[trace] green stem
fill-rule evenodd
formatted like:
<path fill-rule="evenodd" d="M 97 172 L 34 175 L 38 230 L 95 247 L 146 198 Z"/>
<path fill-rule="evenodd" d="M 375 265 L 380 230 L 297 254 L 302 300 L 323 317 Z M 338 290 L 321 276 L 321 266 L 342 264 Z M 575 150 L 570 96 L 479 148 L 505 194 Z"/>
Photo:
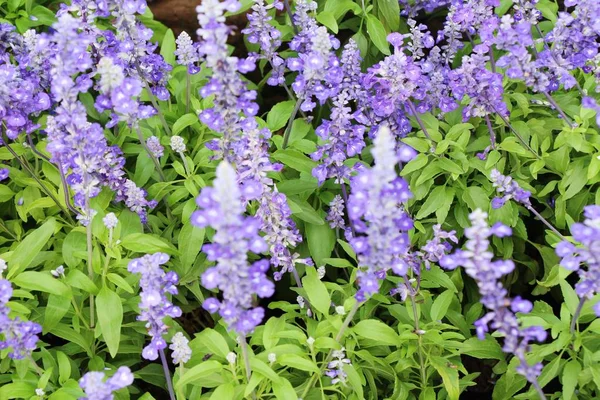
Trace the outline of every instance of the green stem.
<path fill-rule="evenodd" d="M 426 371 L 422 347 L 422 337 L 420 332 L 419 323 L 419 319 L 417 315 L 417 309 L 415 299 L 415 295 L 413 292 L 410 296 L 411 300 L 411 304 L 412 308 L 414 321 L 415 331 L 418 337 L 418 353 L 420 368 L 420 373 L 422 388 L 425 389 L 427 385 Z M 405 276 L 406 284 L 409 285 L 408 278 Z M 409 288 L 410 291 L 413 288 Z"/>
<path fill-rule="evenodd" d="M 186 72 L 186 114 L 189 113 L 190 108 L 191 88 L 191 77 L 189 72 Z"/>
<path fill-rule="evenodd" d="M 427 139 L 432 140 L 424 124 L 420 118 L 416 109 L 414 105 L 411 101 L 408 101 L 407 104 L 412 113 L 416 120 L 419 126 L 423 132 Z"/>
<path fill-rule="evenodd" d="M 531 206 L 526 206 L 526 208 L 536 216 L 538 220 L 542 222 L 563 241 L 568 241 L 566 237 L 565 237 L 551 224 L 536 210 Z"/>
<path fill-rule="evenodd" d="M 570 327 L 570 333 L 574 333 L 576 327 L 577 321 L 579 317 L 585 302 L 585 298 L 581 298 L 576 310 L 573 316 Z"/>
<path fill-rule="evenodd" d="M 300 397 L 304 399 L 307 395 L 310 390 L 314 385 L 316 380 L 323 375 L 323 372 L 331 360 L 333 353 L 332 349 L 328 354 L 323 363 L 320 369 L 319 374 L 313 374 L 308 382 L 306 387 Z M 345 331 L 348 327 L 353 318 L 359 309 L 360 303 L 357 301 L 351 310 L 346 317 L 341 326 L 334 340 L 339 343 Z"/>
<path fill-rule="evenodd" d="M 153 162 L 161 180 L 161 181 L 165 182 L 166 180 L 159 162 L 158 160 L 148 147 L 146 141 L 141 132 L 139 125 L 136 125 L 135 128 L 138 138 L 148 156 L 150 157 Z"/>
<path fill-rule="evenodd" d="M 505 117 L 500 113 L 498 111 L 491 103 L 487 103 L 494 111 L 503 121 L 506 125 L 523 145 L 537 158 L 541 160 L 542 159 L 538 153 L 533 150 L 530 146 L 524 139 L 514 128 L 510 123 L 506 117 Z"/>
<path fill-rule="evenodd" d="M 247 384 L 249 384 L 251 377 L 251 369 L 248 348 L 248 344 L 247 344 L 245 336 L 240 335 L 239 338 L 242 354 L 244 361 L 245 369 Z M 252 398 L 256 400 L 256 395 L 254 390 L 252 393 Z"/>
<path fill-rule="evenodd" d="M 92 225 L 92 218 L 90 218 L 87 224 L 86 229 L 87 255 L 87 260 L 88 276 L 93 283 L 94 278 L 93 261 L 93 248 Z M 95 324 L 95 310 L 94 295 L 90 293 L 90 328 L 94 328 Z M 89 204 L 89 197 L 86 195 L 85 201 L 86 213 L 90 214 L 91 210 Z"/>
<path fill-rule="evenodd" d="M 0 221 L 0 228 L 6 232 L 13 240 L 18 241 L 18 238 L 11 232 L 10 231 L 1 218 Z"/>
<path fill-rule="evenodd" d="M 295 105 L 289 120 L 285 131 L 284 134 L 282 146 L 282 149 L 285 149 L 287 147 L 293 123 L 302 103 L 302 99 L 298 99 Z"/>

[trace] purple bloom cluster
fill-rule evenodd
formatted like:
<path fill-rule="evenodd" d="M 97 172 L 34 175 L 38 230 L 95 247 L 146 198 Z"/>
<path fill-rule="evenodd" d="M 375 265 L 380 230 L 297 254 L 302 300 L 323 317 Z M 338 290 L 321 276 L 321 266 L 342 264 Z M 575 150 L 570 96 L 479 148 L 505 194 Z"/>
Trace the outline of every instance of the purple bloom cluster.
<path fill-rule="evenodd" d="M 128 272 L 140 274 L 141 300 L 139 304 L 140 312 L 137 320 L 146 321 L 146 327 L 151 338 L 151 342 L 143 349 L 142 357 L 148 360 L 157 360 L 159 353 L 167 347 L 167 343 L 163 337 L 169 328 L 163 320 L 165 317 L 178 318 L 182 313 L 180 308 L 172 304 L 168 298 L 168 294 L 175 295 L 177 291 L 178 277 L 176 273 L 172 271 L 165 273 L 161 266 L 169 260 L 169 255 L 162 253 L 157 253 L 132 260 L 128 266 Z"/>
<path fill-rule="evenodd" d="M 521 361 L 516 370 L 530 382 L 537 384 L 537 380 L 542 368 L 541 364 L 530 365 L 526 363 L 525 354 L 529 348 L 530 342 L 534 340 L 542 343 L 546 338 L 546 332 L 539 326 L 521 328 L 515 313 L 529 313 L 533 307 L 532 303 L 517 296 L 512 300 L 508 298 L 508 292 L 501 283 L 501 278 L 514 270 L 515 266 L 511 260 L 501 260 L 493 261 L 493 254 L 489 249 L 489 240 L 490 236 L 503 237 L 513 234 L 510 228 L 499 223 L 490 228 L 487 219 L 487 214 L 479 209 L 468 215 L 472 225 L 465 230 L 464 234 L 468 239 L 465 245 L 465 250 L 458 250 L 440 260 L 440 264 L 443 268 L 452 270 L 462 266 L 467 274 L 476 281 L 481 295 L 481 303 L 490 311 L 475 323 L 477 335 L 482 341 L 491 328 L 504 336 L 503 351 L 513 354 Z"/>
<path fill-rule="evenodd" d="M 125 175 L 123 168 L 125 161 L 118 146 L 108 146 L 101 125 L 88 122 L 85 108 L 78 98 L 79 93 L 86 91 L 93 85 L 88 72 L 94 62 L 87 48 L 95 39 L 84 30 L 80 22 L 69 14 L 62 14 L 54 26 L 55 32 L 49 39 L 53 49 L 53 56 L 50 61 L 51 65 L 51 92 L 58 105 L 54 115 L 47 118 L 47 130 L 49 142 L 47 148 L 51 155 L 51 160 L 58 165 L 63 174 L 72 171 L 67 177 L 67 181 L 74 191 L 75 204 L 83 209 L 83 215 L 79 216 L 85 225 L 93 216 L 93 212 L 89 208 L 89 199 L 97 195 L 102 186 L 107 186 L 116 193 L 116 201 L 123 201 L 145 221 L 147 209 L 154 207 L 155 202 L 146 200 L 144 191 L 138 188 Z"/>
<path fill-rule="evenodd" d="M 334 350 L 332 354 L 333 360 L 327 364 L 327 370 L 325 371 L 325 375 L 332 379 L 331 382 L 334 385 L 338 383 L 346 384 L 347 380 L 347 375 L 344 370 L 344 366 L 351 365 L 351 360 L 346 357 L 345 348 L 343 347 L 339 350 Z"/>
<path fill-rule="evenodd" d="M 503 98 L 504 91 L 501 74 L 492 72 L 486 68 L 486 64 L 489 60 L 488 52 L 489 48 L 485 45 L 477 45 L 474 49 L 474 53 L 470 56 L 464 56 L 460 67 L 449 72 L 449 84 L 453 95 L 458 101 L 462 100 L 465 95 L 469 97 L 468 105 L 463 110 L 463 120 L 466 121 L 472 117 L 483 117 L 497 113 L 503 116 L 508 115 L 508 110 Z"/>
<path fill-rule="evenodd" d="M 1 168 L 0 171 L 0 182 L 7 179 L 9 176 L 9 170 L 5 168 Z"/>
<path fill-rule="evenodd" d="M 182 31 L 176 40 L 177 48 L 174 54 L 177 56 L 177 62 L 181 65 L 187 66 L 188 73 L 193 75 L 199 72 L 200 68 L 197 64 L 199 61 L 199 56 L 197 46 L 197 44 L 194 44 L 191 38 L 187 32 Z"/>
<path fill-rule="evenodd" d="M 357 273 L 359 289 L 356 295 L 357 300 L 363 301 L 378 291 L 379 282 L 390 268 L 398 275 L 403 276 L 408 272 L 408 265 L 405 259 L 410 243 L 407 231 L 413 228 L 413 222 L 402 206 L 412 195 L 405 180 L 397 176 L 395 168 L 399 160 L 395 149 L 397 145 L 388 127 L 382 126 L 377 133 L 372 151 L 375 162 L 373 169 L 365 169 L 351 180 L 351 194 L 348 204 L 349 217 L 357 233 L 355 237 L 350 238 L 350 243 L 358 256 L 359 265 L 362 269 Z"/>
<path fill-rule="evenodd" d="M 199 227 L 211 227 L 216 230 L 211 243 L 204 245 L 202 249 L 207 255 L 208 260 L 216 262 L 215 266 L 208 269 L 202 274 L 202 285 L 209 290 L 220 289 L 224 299 L 210 298 L 203 303 L 203 308 L 212 313 L 218 312 L 230 328 L 241 336 L 251 333 L 264 317 L 264 308 L 253 306 L 253 295 L 263 298 L 270 297 L 274 292 L 274 284 L 268 280 L 265 273 L 269 268 L 269 261 L 260 260 L 250 264 L 248 260 L 248 252 L 261 253 L 268 249 L 267 243 L 258 233 L 261 223 L 256 217 L 245 217 L 242 196 L 249 200 L 256 196 L 256 188 L 249 185 L 238 185 L 235 170 L 224 160 L 218 165 L 214 187 L 205 187 L 197 199 L 197 204 L 202 209 L 192 214 L 192 223 Z"/>
<path fill-rule="evenodd" d="M 330 208 L 326 218 L 329 223 L 331 228 L 334 229 L 339 228 L 345 231 L 346 229 L 346 225 L 344 220 L 345 210 L 345 206 L 344 201 L 340 195 L 336 195 L 329 205 Z"/>
<path fill-rule="evenodd" d="M 316 105 L 314 99 L 318 100 L 321 105 L 337 93 L 343 77 L 343 73 L 338 59 L 335 52 L 340 46 L 339 40 L 328 33 L 327 28 L 319 25 L 310 13 L 316 10 L 318 4 L 312 0 L 297 0 L 293 19 L 300 31 L 292 40 L 289 45 L 291 50 L 296 51 L 298 55 L 287 59 L 288 70 L 299 73 L 291 86 L 301 102 L 300 109 L 305 112 L 312 111 Z"/>
<path fill-rule="evenodd" d="M 12 318 L 9 317 L 10 310 L 7 304 L 13 294 L 13 290 L 11 284 L 8 280 L 0 278 L 0 335 L 4 337 L 0 341 L 0 350 L 10 349 L 8 356 L 14 360 L 22 359 L 30 355 L 32 351 L 36 349 L 38 340 L 38 334 L 42 332 L 41 326 L 36 323 L 22 320 L 18 317 Z M 0 263 L 5 263 L 1 259 Z M 0 267 L 0 275 L 2 270 Z"/>
<path fill-rule="evenodd" d="M 583 223 L 573 223 L 570 228 L 572 235 L 578 246 L 566 241 L 560 242 L 556 248 L 556 253 L 561 259 L 560 265 L 572 271 L 577 271 L 581 280 L 575 286 L 576 293 L 583 299 L 590 299 L 595 295 L 600 292 L 600 206 L 596 205 L 591 205 L 584 208 L 584 215 L 585 219 Z M 599 317 L 600 315 L 600 302 L 594 305 L 594 310 Z M 581 266 L 585 264 L 587 268 Z"/>
<path fill-rule="evenodd" d="M 279 55 L 277 51 L 281 44 L 281 32 L 269 23 L 273 18 L 267 13 L 270 8 L 274 8 L 280 10 L 283 8 L 283 3 L 277 0 L 270 6 L 266 5 L 264 0 L 255 0 L 254 4 L 252 7 L 252 13 L 248 14 L 248 27 L 242 30 L 250 43 L 259 44 L 261 52 L 260 54 L 253 54 L 254 57 L 267 60 L 270 64 L 272 68 L 271 74 L 267 80 L 267 83 L 272 86 L 277 86 L 284 83 L 284 78 L 285 62 Z"/>
<path fill-rule="evenodd" d="M 503 175 L 497 170 L 495 169 L 491 171 L 490 179 L 497 191 L 497 193 L 502 197 L 495 197 L 492 201 L 492 207 L 495 209 L 502 207 L 506 202 L 512 199 L 530 209 L 531 205 L 530 198 L 531 192 L 522 189 L 517 182 L 512 179 L 512 177 Z"/>
<path fill-rule="evenodd" d="M 124 388 L 131 385 L 134 380 L 134 376 L 128 367 L 123 366 L 118 369 L 113 376 L 105 381 L 105 373 L 93 371 L 87 373 L 80 379 L 79 384 L 85 393 L 85 397 L 80 398 L 79 400 L 113 400 L 114 396 L 113 392 Z"/>

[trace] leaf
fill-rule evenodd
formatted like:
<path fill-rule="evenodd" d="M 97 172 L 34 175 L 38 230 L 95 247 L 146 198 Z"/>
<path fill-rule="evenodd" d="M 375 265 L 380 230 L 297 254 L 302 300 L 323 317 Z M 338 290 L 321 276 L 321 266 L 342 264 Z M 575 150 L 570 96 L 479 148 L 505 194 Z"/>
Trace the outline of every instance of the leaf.
<path fill-rule="evenodd" d="M 11 200 L 15 193 L 7 186 L 5 185 L 0 185 L 0 203 L 2 203 Z"/>
<path fill-rule="evenodd" d="M 382 53 L 386 55 L 390 55 L 389 44 L 387 40 L 387 34 L 385 29 L 382 23 L 373 15 L 369 14 L 367 17 L 367 31 L 370 38 L 375 45 Z"/>
<path fill-rule="evenodd" d="M 226 383 L 217 387 L 210 397 L 210 400 L 234 399 L 235 397 L 234 387 L 232 383 Z"/>
<path fill-rule="evenodd" d="M 121 332 L 121 328 L 123 319 L 123 308 L 120 298 L 116 293 L 104 286 L 100 291 L 96 299 L 96 303 L 98 310 L 98 320 L 99 326 L 110 353 L 111 357 L 116 357 L 119 348 Z"/>
<path fill-rule="evenodd" d="M 288 204 L 293 215 L 302 220 L 311 224 L 316 225 L 325 225 L 325 222 L 318 212 L 313 209 L 307 202 L 298 198 L 292 199 L 291 197 L 287 197 Z"/>
<path fill-rule="evenodd" d="M 67 234 L 63 241 L 62 251 L 63 259 L 66 265 L 71 268 L 75 268 L 79 264 L 82 259 L 85 259 L 86 255 L 86 234 L 79 231 L 73 230 Z M 77 252 L 83 256 L 81 257 L 76 257 Z"/>
<path fill-rule="evenodd" d="M 229 348 L 225 340 L 220 333 L 212 329 L 205 329 L 196 336 L 195 341 L 199 341 L 204 346 L 211 352 L 225 359 L 229 352 Z"/>
<path fill-rule="evenodd" d="M 58 296 L 52 294 L 48 296 L 48 301 L 44 313 L 44 319 L 43 326 L 44 332 L 48 332 L 52 330 L 62 319 L 67 313 L 71 306 L 71 302 L 69 297 Z"/>
<path fill-rule="evenodd" d="M 278 357 L 278 363 L 282 365 L 305 371 L 311 372 L 320 373 L 318 366 L 312 361 L 296 354 L 284 354 Z"/>
<path fill-rule="evenodd" d="M 71 372 L 71 366 L 69 358 L 61 351 L 56 351 L 56 358 L 58 363 L 59 377 L 59 383 L 63 384 L 70 378 Z"/>
<path fill-rule="evenodd" d="M 181 254 L 180 260 L 183 266 L 187 269 L 193 265 L 201 249 L 201 247 L 204 241 L 205 233 L 205 228 L 197 228 L 189 223 L 185 223 L 178 237 L 178 247 Z"/>
<path fill-rule="evenodd" d="M 90 278 L 78 269 L 72 269 L 66 277 L 66 281 L 70 286 L 78 288 L 88 293 L 94 294 L 98 293 L 99 289 L 93 282 Z"/>
<path fill-rule="evenodd" d="M 292 100 L 288 100 L 276 104 L 269 112 L 267 116 L 267 127 L 273 132 L 277 131 L 285 126 L 289 120 L 293 111 L 296 102 Z"/>
<path fill-rule="evenodd" d="M 400 16 L 399 1 L 395 0 L 377 0 L 378 12 L 379 17 L 385 22 L 390 31 L 395 32 L 400 29 Z"/>
<path fill-rule="evenodd" d="M 22 288 L 49 293 L 64 297 L 71 297 L 72 295 L 71 291 L 67 285 L 58 280 L 48 273 L 32 271 L 27 271 L 20 274 L 12 280 L 14 284 Z"/>
<path fill-rule="evenodd" d="M 448 398 L 451 400 L 458 400 L 460 395 L 458 372 L 458 368 L 451 368 L 448 361 L 442 357 L 430 355 L 428 358 L 434 368 L 435 368 L 442 378 L 443 383 L 445 388 L 448 393 Z"/>
<path fill-rule="evenodd" d="M 486 193 L 481 187 L 477 186 L 467 187 L 463 193 L 462 198 L 472 211 L 478 208 L 485 211 L 489 209 L 490 200 Z"/>
<path fill-rule="evenodd" d="M 361 377 L 358 373 L 354 366 L 350 364 L 344 364 L 343 367 L 344 372 L 346 372 L 350 385 L 357 394 L 359 399 L 364 399 L 364 393 L 363 388 L 364 384 L 364 377 L 361 382 Z"/>
<path fill-rule="evenodd" d="M 571 315 L 574 315 L 576 309 L 579 302 L 579 298 L 576 293 L 572 286 L 563 279 L 560 283 L 561 290 L 564 298 L 564 301 Z"/>
<path fill-rule="evenodd" d="M 157 236 L 149 234 L 137 233 L 132 233 L 123 239 L 121 243 L 122 246 L 127 249 L 135 252 L 152 254 L 158 252 L 162 252 L 173 255 L 178 254 L 178 252 L 173 245 L 169 243 Z"/>
<path fill-rule="evenodd" d="M 307 267 L 306 270 L 306 276 L 302 278 L 302 282 L 311 306 L 324 315 L 328 315 L 329 309 L 331 305 L 331 299 L 328 291 L 323 282 L 318 277 L 315 268 Z"/>
<path fill-rule="evenodd" d="M 0 388 L 0 400 L 17 399 L 28 399 L 35 395 L 35 386 L 24 382 L 16 382 L 14 383 L 3 384 Z"/>
<path fill-rule="evenodd" d="M 176 388 L 180 389 L 187 384 L 196 382 L 201 380 L 211 375 L 211 374 L 219 372 L 222 368 L 222 365 L 216 361 L 212 360 L 202 362 L 202 363 L 193 367 L 185 372 L 181 378 L 176 384 Z"/>
<path fill-rule="evenodd" d="M 285 149 L 281 150 L 278 150 L 271 155 L 276 160 L 281 162 L 285 165 L 297 171 L 312 174 L 312 170 L 317 166 L 317 163 L 313 161 L 308 157 L 302 153 L 297 150 L 293 149 Z"/>
<path fill-rule="evenodd" d="M 437 186 L 432 190 L 427 199 L 424 203 L 420 208 L 415 217 L 417 219 L 422 219 L 426 217 L 436 211 L 444 200 L 446 195 L 446 190 L 445 186 Z"/>
<path fill-rule="evenodd" d="M 113 273 L 108 273 L 107 276 L 108 280 L 114 284 L 121 289 L 129 293 L 133 294 L 134 292 L 133 288 L 131 286 L 124 278 L 117 274 Z"/>
<path fill-rule="evenodd" d="M 478 338 L 473 337 L 468 339 L 460 345 L 459 349 L 460 353 L 465 354 L 480 359 L 489 359 L 504 360 L 505 356 L 500 346 L 495 339 L 491 337 L 487 337 L 483 340 L 479 340 Z"/>
<path fill-rule="evenodd" d="M 160 53 L 168 64 L 175 66 L 175 55 L 176 45 L 174 33 L 170 28 L 165 33 L 161 44 Z"/>
<path fill-rule="evenodd" d="M 279 341 L 279 336 L 278 338 L 277 333 L 285 329 L 285 321 L 282 317 L 278 318 L 272 317 L 266 322 L 263 332 L 263 344 L 266 350 L 268 350 L 276 346 Z"/>
<path fill-rule="evenodd" d="M 435 299 L 431 307 L 430 311 L 431 321 L 440 321 L 445 315 L 452 301 L 453 297 L 453 291 L 447 290 L 444 292 Z"/>
<path fill-rule="evenodd" d="M 563 390 L 562 395 L 563 400 L 571 400 L 575 391 L 582 368 L 577 360 L 572 360 L 567 362 L 563 370 L 562 375 L 562 380 Z"/>
<path fill-rule="evenodd" d="M 378 320 L 370 319 L 359 321 L 352 329 L 354 333 L 363 338 L 373 340 L 379 345 L 384 345 L 397 346 L 399 343 L 399 338 L 397 333 L 389 326 Z"/>
<path fill-rule="evenodd" d="M 180 117 L 179 118 L 173 125 L 172 130 L 172 135 L 177 135 L 181 132 L 186 128 L 194 124 L 195 123 L 199 123 L 199 119 L 196 115 L 192 113 L 188 113 Z"/>
<path fill-rule="evenodd" d="M 318 14 L 316 18 L 318 22 L 325 26 L 333 32 L 337 34 L 338 32 L 338 25 L 335 16 L 332 12 L 326 11 L 322 11 L 322 12 Z"/>
<path fill-rule="evenodd" d="M 284 378 L 282 378 L 272 382 L 272 388 L 276 398 L 280 400 L 298 399 L 298 395 L 289 381 Z"/>
<path fill-rule="evenodd" d="M 7 277 L 8 279 L 18 274 L 27 268 L 53 235 L 56 227 L 56 220 L 51 217 L 48 221 L 28 235 L 14 250 L 9 260 L 5 260 L 9 263 L 9 271 Z"/>
<path fill-rule="evenodd" d="M 335 233 L 328 224 L 318 225 L 307 223 L 305 226 L 305 232 L 310 253 L 317 266 L 321 266 L 324 265 L 324 259 L 330 257 L 335 245 L 336 240 Z"/>

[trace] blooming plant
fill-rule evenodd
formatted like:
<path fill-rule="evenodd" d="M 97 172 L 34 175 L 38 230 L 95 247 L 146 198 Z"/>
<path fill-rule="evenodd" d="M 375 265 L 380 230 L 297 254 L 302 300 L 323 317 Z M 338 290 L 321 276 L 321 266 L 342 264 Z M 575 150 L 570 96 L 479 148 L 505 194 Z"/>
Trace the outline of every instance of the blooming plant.
<path fill-rule="evenodd" d="M 143 0 L 0 0 L 0 399 L 352 399 L 596 399 L 600 394 L 600 111 L 600 3 L 596 0 L 197 0 L 197 32 L 166 26 L 153 18 L 154 3 Z"/>

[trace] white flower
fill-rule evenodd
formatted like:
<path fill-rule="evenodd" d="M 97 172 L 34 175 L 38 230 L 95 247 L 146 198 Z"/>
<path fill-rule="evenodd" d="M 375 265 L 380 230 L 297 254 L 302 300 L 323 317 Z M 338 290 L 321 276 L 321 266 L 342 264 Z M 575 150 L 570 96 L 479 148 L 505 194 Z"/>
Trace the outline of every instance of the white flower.
<path fill-rule="evenodd" d="M 326 271 L 325 266 L 322 266 L 317 269 L 318 278 L 322 280 L 325 275 Z"/>
<path fill-rule="evenodd" d="M 315 342 L 315 339 L 312 337 L 310 337 L 307 340 L 307 344 L 311 349 Z"/>
<path fill-rule="evenodd" d="M 110 212 L 103 218 L 103 222 L 107 229 L 114 229 L 117 225 L 119 221 L 114 213 Z"/>
<path fill-rule="evenodd" d="M 40 397 L 44 396 L 45 395 L 45 391 L 41 388 L 36 388 L 35 390 L 35 394 Z"/>
<path fill-rule="evenodd" d="M 6 261 L 0 258 L 0 277 L 2 276 L 3 272 L 7 269 L 7 265 Z"/>
<path fill-rule="evenodd" d="M 273 364 L 274 362 L 275 364 L 276 358 L 276 354 L 274 353 L 269 353 L 268 355 L 268 359 L 269 363 Z"/>
<path fill-rule="evenodd" d="M 346 314 L 345 310 L 343 306 L 337 306 L 335 307 L 335 311 L 338 315 L 342 315 L 342 316 Z"/>
<path fill-rule="evenodd" d="M 180 153 L 185 152 L 186 148 L 184 140 L 182 137 L 176 135 L 171 137 L 170 141 L 170 145 L 174 152 Z"/>
<path fill-rule="evenodd" d="M 51 274 L 56 278 L 64 277 L 64 267 L 63 265 L 59 265 L 55 270 L 51 270 Z"/>
<path fill-rule="evenodd" d="M 192 352 L 189 346 L 189 340 L 181 332 L 177 332 L 172 338 L 172 343 L 169 347 L 172 351 L 172 355 L 174 364 L 184 364 L 191 358 Z"/>
<path fill-rule="evenodd" d="M 300 308 L 304 308 L 305 306 L 305 301 L 303 297 L 302 296 L 298 296 L 297 298 L 297 302 L 300 306 Z"/>
<path fill-rule="evenodd" d="M 237 357 L 236 353 L 232 352 L 231 352 L 227 354 L 226 358 L 228 362 L 232 365 L 234 365 L 236 362 Z"/>

